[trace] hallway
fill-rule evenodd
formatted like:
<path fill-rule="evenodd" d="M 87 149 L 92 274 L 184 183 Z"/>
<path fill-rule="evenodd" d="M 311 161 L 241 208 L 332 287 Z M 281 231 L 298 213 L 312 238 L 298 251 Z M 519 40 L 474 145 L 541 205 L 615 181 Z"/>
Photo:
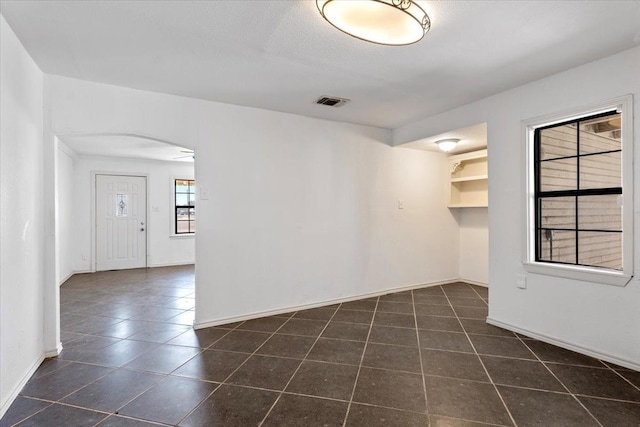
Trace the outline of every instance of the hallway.
<path fill-rule="evenodd" d="M 459 282 L 194 331 L 192 327 L 194 302 L 194 266 L 105 272 L 72 276 L 61 288 L 61 325 L 64 350 L 58 358 L 45 360 L 1 421 L 0 426 L 149 426 L 156 425 L 215 426 L 379 426 L 477 426 L 481 425 L 640 426 L 640 374 L 487 325 L 487 289 Z"/>

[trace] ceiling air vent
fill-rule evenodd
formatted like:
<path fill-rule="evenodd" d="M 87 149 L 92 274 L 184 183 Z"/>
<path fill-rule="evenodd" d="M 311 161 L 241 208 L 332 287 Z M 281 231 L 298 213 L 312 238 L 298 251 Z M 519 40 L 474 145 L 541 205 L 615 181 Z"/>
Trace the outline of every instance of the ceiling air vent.
<path fill-rule="evenodd" d="M 322 96 L 316 100 L 315 103 L 320 105 L 324 105 L 334 107 L 340 107 L 349 102 L 350 100 L 348 99 L 336 97 Z"/>

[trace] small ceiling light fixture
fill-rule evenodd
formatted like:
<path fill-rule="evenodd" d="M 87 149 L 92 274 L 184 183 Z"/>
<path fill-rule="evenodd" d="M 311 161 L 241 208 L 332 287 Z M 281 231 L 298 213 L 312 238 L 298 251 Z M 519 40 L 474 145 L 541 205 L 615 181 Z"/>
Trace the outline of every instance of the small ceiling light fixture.
<path fill-rule="evenodd" d="M 441 150 L 445 152 L 449 152 L 453 150 L 457 145 L 457 144 L 460 140 L 461 139 L 451 138 L 447 138 L 449 139 L 444 139 L 436 141 L 436 143 Z"/>
<path fill-rule="evenodd" d="M 430 19 L 426 12 L 413 0 L 316 0 L 317 7 L 323 17 L 332 25 L 341 31 L 356 38 L 373 43 L 396 46 L 407 45 L 420 41 L 429 30 L 431 25 Z"/>

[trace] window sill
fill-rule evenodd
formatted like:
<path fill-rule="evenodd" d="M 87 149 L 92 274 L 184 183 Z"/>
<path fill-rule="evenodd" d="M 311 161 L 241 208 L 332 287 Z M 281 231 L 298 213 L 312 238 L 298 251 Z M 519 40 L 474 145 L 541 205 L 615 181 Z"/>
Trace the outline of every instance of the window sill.
<path fill-rule="evenodd" d="M 168 236 L 172 239 L 175 238 L 180 239 L 187 238 L 191 238 L 195 237 L 195 233 L 184 233 L 182 234 L 170 234 L 170 236 Z"/>
<path fill-rule="evenodd" d="M 594 268 L 579 266 L 561 265 L 538 262 L 523 262 L 523 266 L 526 271 L 530 273 L 558 277 L 601 284 L 624 287 L 629 283 L 633 276 L 625 274 L 620 271 Z"/>

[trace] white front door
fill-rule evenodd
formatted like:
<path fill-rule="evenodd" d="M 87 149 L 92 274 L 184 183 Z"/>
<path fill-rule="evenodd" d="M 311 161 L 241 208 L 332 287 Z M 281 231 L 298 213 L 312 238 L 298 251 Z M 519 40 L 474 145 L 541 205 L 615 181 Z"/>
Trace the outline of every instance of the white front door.
<path fill-rule="evenodd" d="M 147 230 L 146 209 L 146 178 L 135 176 L 96 175 L 96 271 L 142 268 L 146 267 L 146 234 Z"/>

